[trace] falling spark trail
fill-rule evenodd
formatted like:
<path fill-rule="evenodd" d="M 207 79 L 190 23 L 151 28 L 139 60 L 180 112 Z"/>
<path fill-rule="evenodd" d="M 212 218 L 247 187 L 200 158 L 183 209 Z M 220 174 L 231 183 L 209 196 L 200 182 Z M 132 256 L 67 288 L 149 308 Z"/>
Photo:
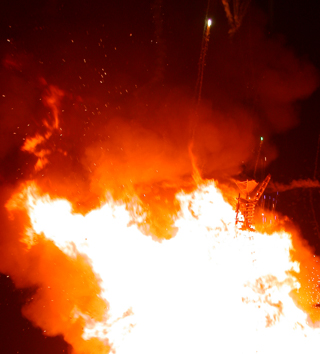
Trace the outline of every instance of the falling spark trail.
<path fill-rule="evenodd" d="M 195 92 L 196 92 L 197 107 L 200 104 L 201 100 L 202 89 L 205 64 L 206 55 L 207 53 L 210 35 L 211 19 L 206 19 L 203 36 L 198 67 L 198 73 Z"/>
<path fill-rule="evenodd" d="M 192 176 L 196 184 L 201 183 L 202 179 L 198 167 L 197 169 L 195 157 L 193 153 L 195 131 L 198 120 L 198 107 L 201 101 L 201 97 L 202 91 L 205 62 L 208 46 L 210 34 L 210 28 L 212 23 L 212 19 L 208 19 L 208 13 L 210 4 L 210 0 L 208 0 L 205 25 L 203 35 L 199 61 L 198 66 L 198 73 L 196 85 L 195 89 L 196 107 L 195 112 L 194 119 L 191 120 L 191 135 L 190 142 L 188 146 L 188 150 L 190 158 L 192 165 L 192 169 L 193 171 Z"/>
<path fill-rule="evenodd" d="M 260 156 L 262 146 L 263 142 L 263 137 L 261 137 L 259 147 L 257 158 L 254 171 L 254 180 L 256 176 L 256 172 Z"/>

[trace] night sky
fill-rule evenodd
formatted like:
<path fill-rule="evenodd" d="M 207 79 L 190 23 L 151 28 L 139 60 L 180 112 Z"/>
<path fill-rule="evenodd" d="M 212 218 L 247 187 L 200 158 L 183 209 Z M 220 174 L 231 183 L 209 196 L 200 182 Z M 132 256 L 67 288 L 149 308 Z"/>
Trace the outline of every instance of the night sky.
<path fill-rule="evenodd" d="M 0 7 L 0 119 L 1 123 L 0 166 L 1 201 L 3 205 L 15 188 L 25 180 L 35 179 L 45 188 L 52 188 L 58 196 L 74 197 L 79 190 L 76 205 L 82 213 L 97 205 L 97 197 L 105 185 L 115 198 L 121 199 L 124 193 L 120 187 L 131 185 L 137 196 L 146 193 L 151 206 L 154 196 L 148 186 L 172 199 L 176 190 L 189 181 L 192 172 L 186 145 L 194 112 L 199 59 L 207 6 L 207 1 L 94 1 L 32 0 L 27 2 L 2 0 Z M 231 177 L 246 175 L 252 177 L 261 135 L 265 138 L 261 153 L 269 162 L 263 173 L 271 173 L 273 181 L 289 185 L 293 180 L 319 179 L 319 170 L 316 165 L 319 133 L 320 92 L 319 85 L 320 51 L 318 40 L 320 29 L 320 5 L 317 1 L 252 0 L 239 29 L 231 39 L 228 33 L 229 27 L 221 1 L 211 0 L 207 16 L 213 19 L 205 67 L 201 100 L 198 104 L 194 151 L 202 176 L 224 181 Z M 0 278 L 0 352 L 4 354 L 18 353 L 27 354 L 67 352 L 68 346 L 60 337 L 50 338 L 21 316 L 21 307 L 36 289 L 16 290 L 9 276 L 3 273 Z M 320 253 L 319 226 L 320 198 L 319 189 L 293 189 L 279 194 L 277 210 L 287 216 L 300 228 L 304 238 Z M 43 172 L 34 173 L 35 157 L 20 150 L 26 138 L 44 130 L 43 121 L 49 110 L 42 102 L 44 95 L 52 85 L 63 91 L 60 120 L 61 131 L 53 135 L 49 143 L 52 153 L 50 163 Z M 120 161 L 112 171 L 106 171 L 108 158 Z M 98 150 L 99 143 L 110 149 L 112 157 L 107 157 Z M 150 208 L 150 218 L 162 207 L 161 203 Z M 99 156 L 96 169 L 89 164 L 98 152 Z M 154 224 L 155 235 L 160 227 Z M 5 210 L 1 206 L 1 221 Z M 67 158 L 60 151 L 68 151 Z"/>

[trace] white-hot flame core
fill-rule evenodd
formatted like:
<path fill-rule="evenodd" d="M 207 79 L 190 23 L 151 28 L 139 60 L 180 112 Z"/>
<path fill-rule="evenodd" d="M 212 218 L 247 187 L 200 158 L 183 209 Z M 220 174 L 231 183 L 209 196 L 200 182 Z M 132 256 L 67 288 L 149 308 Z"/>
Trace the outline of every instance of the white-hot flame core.
<path fill-rule="evenodd" d="M 69 202 L 61 200 L 52 200 L 48 197 L 29 197 L 29 211 L 34 231 L 54 241 L 61 250 L 72 257 L 79 253 L 88 257 L 97 276 L 101 278 L 102 296 L 109 304 L 104 321 L 97 323 L 85 315 L 77 313 L 85 318 L 87 324 L 83 334 L 84 339 L 95 337 L 109 341 L 115 353 L 163 354 L 192 353 L 207 354 L 295 353 L 318 353 L 319 328 L 310 327 L 307 315 L 296 307 L 289 294 L 292 289 L 300 287 L 296 279 L 289 274 L 290 269 L 299 270 L 299 265 L 290 261 L 291 236 L 284 232 L 271 235 L 240 231 L 234 227 L 235 214 L 230 205 L 226 203 L 212 181 L 200 187 L 193 194 L 182 194 L 178 196 L 181 203 L 181 211 L 175 225 L 178 229 L 176 236 L 170 240 L 157 241 L 141 233 L 134 223 L 129 224 L 132 218 L 124 205 L 109 203 L 85 216 L 73 214 Z"/>

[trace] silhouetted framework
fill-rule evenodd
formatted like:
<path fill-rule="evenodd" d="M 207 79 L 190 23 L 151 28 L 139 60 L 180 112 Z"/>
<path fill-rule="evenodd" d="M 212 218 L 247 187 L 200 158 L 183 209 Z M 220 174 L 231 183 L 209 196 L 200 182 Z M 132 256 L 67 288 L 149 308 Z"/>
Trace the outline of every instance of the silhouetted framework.
<path fill-rule="evenodd" d="M 253 224 L 254 214 L 255 208 L 259 200 L 263 194 L 271 178 L 270 173 L 264 180 L 264 181 L 259 184 L 253 180 L 249 180 L 242 182 L 236 182 L 237 185 L 240 191 L 239 196 L 237 199 L 238 201 L 236 213 L 236 226 L 238 223 L 242 224 L 240 229 L 244 230 L 255 231 L 252 226 Z M 239 213 L 240 211 L 243 217 L 243 220 L 239 220 Z M 245 196 L 241 198 L 241 194 Z"/>

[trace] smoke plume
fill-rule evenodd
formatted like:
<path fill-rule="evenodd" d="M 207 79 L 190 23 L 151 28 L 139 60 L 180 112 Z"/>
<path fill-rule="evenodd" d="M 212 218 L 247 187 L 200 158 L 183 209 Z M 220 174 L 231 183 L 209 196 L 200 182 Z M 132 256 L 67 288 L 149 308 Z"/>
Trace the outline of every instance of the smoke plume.
<path fill-rule="evenodd" d="M 300 179 L 302 180 L 294 180 L 288 185 L 283 184 L 275 182 L 274 183 L 273 181 L 269 187 L 273 192 L 279 191 L 277 192 L 283 192 L 288 191 L 293 189 L 304 188 L 320 188 L 320 184 L 318 180 L 314 180 L 308 179 L 304 180 Z"/>

